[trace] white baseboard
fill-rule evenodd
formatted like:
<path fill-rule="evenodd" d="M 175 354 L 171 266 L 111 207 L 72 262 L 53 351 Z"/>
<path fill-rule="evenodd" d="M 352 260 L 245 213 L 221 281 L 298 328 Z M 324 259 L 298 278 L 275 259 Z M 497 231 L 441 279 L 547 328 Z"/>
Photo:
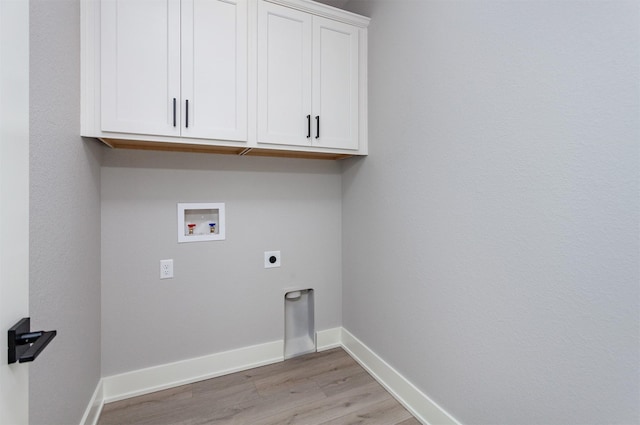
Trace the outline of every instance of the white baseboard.
<path fill-rule="evenodd" d="M 80 425 L 96 425 L 98 421 L 100 415 L 104 404 L 103 381 L 104 380 L 100 379 L 96 387 L 83 416 L 81 420 Z"/>
<path fill-rule="evenodd" d="M 455 419 L 381 358 L 347 330 L 342 327 L 342 345 L 344 349 L 408 410 L 420 421 L 424 424 L 433 425 L 461 425 Z"/>
<path fill-rule="evenodd" d="M 283 357 L 284 341 L 275 341 L 181 361 L 133 371 L 103 378 L 104 388 L 104 401 L 107 403 L 195 382 L 282 361 Z"/>
<path fill-rule="evenodd" d="M 323 351 L 342 346 L 341 344 L 342 327 L 334 328 L 316 332 L 316 345 L 317 351 Z"/>
<path fill-rule="evenodd" d="M 284 341 L 280 340 L 268 343 L 256 345 L 177 362 L 129 372 L 103 378 L 96 389 L 80 425 L 96 425 L 103 404 L 228 374 L 278 362 L 284 360 Z M 341 327 L 316 332 L 317 351 L 322 351 L 341 346 L 388 391 L 423 424 L 432 425 L 460 425 L 460 423 L 347 330 Z"/>

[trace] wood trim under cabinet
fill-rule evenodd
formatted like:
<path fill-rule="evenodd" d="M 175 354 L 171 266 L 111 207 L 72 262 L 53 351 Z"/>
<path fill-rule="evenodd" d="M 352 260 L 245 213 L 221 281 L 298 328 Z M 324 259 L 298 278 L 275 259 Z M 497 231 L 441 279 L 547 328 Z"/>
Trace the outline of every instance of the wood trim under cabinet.
<path fill-rule="evenodd" d="M 269 149 L 250 149 L 243 155 L 248 156 L 279 157 L 284 158 L 316 159 L 329 160 L 339 160 L 348 158 L 354 155 L 349 154 L 327 153 L 283 150 Z"/>
<path fill-rule="evenodd" d="M 156 151 L 176 151 L 183 152 L 204 153 L 227 154 L 239 155 L 245 148 L 243 147 L 202 145 L 175 143 L 170 143 L 143 141 L 103 138 L 99 139 L 108 146 L 115 149 L 155 150 Z"/>
<path fill-rule="evenodd" d="M 190 144 L 155 142 L 119 139 L 103 138 L 99 138 L 102 142 L 111 148 L 118 149 L 150 150 L 163 151 L 201 153 L 224 154 L 247 156 L 255 156 L 287 158 L 337 160 L 348 158 L 354 156 L 350 154 L 330 153 L 297 151 L 270 149 L 263 149 L 242 147 L 226 146 L 198 145 Z"/>

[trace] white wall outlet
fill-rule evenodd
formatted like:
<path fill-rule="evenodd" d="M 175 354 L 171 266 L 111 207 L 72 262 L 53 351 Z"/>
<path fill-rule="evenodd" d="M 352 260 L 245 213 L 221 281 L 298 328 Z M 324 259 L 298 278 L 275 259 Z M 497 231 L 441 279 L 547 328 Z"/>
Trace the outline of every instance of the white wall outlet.
<path fill-rule="evenodd" d="M 173 261 L 172 259 L 169 259 L 165 260 L 161 260 L 160 263 L 160 279 L 167 279 L 175 277 L 174 276 L 173 265 Z"/>
<path fill-rule="evenodd" d="M 280 251 L 267 251 L 265 252 L 264 253 L 264 267 L 267 268 L 271 268 L 280 267 L 281 265 L 281 255 Z"/>

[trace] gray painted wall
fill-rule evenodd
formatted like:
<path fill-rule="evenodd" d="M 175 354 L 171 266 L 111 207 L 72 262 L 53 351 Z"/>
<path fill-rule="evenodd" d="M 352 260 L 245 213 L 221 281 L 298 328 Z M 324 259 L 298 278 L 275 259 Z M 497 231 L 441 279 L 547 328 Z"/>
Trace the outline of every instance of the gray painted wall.
<path fill-rule="evenodd" d="M 102 148 L 94 141 L 83 141 L 79 135 L 80 111 L 80 9 L 78 0 L 30 0 L 30 248 L 30 313 L 34 329 L 58 329 L 58 335 L 36 361 L 30 365 L 30 424 L 78 424 L 100 378 L 100 162 Z"/>
<path fill-rule="evenodd" d="M 464 424 L 639 424 L 639 194 L 639 6 L 638 2 L 443 1 L 369 0 L 350 2 L 349 9 L 371 17 L 369 61 L 370 129 L 370 157 L 345 163 L 343 179 L 343 325 Z"/>
<path fill-rule="evenodd" d="M 137 151 L 107 151 L 102 171 L 102 370 L 104 376 L 276 340 L 284 339 L 284 288 L 315 288 L 316 330 L 341 326 L 341 170 L 338 162 Z M 177 244 L 177 202 L 224 202 L 226 206 L 226 241 Z M 281 250 L 282 268 L 264 269 L 264 251 Z M 174 259 L 175 279 L 159 280 L 159 260 Z"/>

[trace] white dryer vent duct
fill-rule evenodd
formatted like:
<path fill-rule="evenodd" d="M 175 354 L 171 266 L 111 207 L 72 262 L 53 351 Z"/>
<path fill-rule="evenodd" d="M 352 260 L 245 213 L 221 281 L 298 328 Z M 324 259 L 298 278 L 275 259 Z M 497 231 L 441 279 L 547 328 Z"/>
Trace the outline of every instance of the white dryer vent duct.
<path fill-rule="evenodd" d="M 285 308 L 285 346 L 284 355 L 285 359 L 291 358 L 300 355 L 315 352 L 316 348 L 314 320 L 314 302 L 313 289 L 291 291 L 286 293 L 284 298 Z"/>

